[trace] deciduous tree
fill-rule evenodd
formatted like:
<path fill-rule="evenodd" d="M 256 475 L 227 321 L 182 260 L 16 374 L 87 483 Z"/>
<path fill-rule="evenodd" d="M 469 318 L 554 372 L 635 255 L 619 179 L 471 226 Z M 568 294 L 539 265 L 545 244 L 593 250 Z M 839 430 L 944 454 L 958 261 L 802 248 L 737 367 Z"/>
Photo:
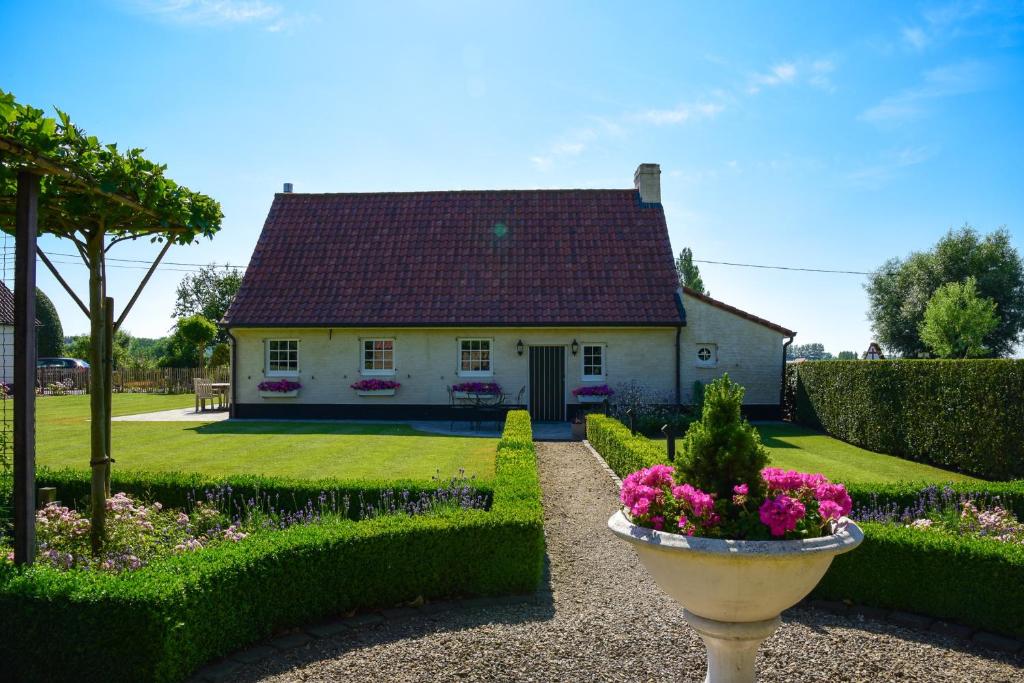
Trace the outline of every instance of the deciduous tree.
<path fill-rule="evenodd" d="M 890 259 L 870 277 L 866 287 L 870 304 L 868 315 L 879 342 L 888 349 L 907 357 L 915 357 L 928 352 L 928 347 L 921 336 L 921 327 L 927 305 L 936 291 L 945 284 L 962 282 L 971 277 L 975 277 L 978 296 L 994 301 L 998 323 L 984 337 L 985 355 L 998 357 L 1010 355 L 1024 330 L 1024 264 L 1011 243 L 1009 233 L 1001 228 L 983 237 L 968 225 L 956 230 L 951 230 L 929 251 L 912 253 L 905 259 Z"/>
<path fill-rule="evenodd" d="M 692 250 L 687 247 L 682 249 L 676 261 L 676 265 L 679 276 L 680 285 L 685 286 L 699 293 L 710 296 L 710 292 L 705 290 L 698 266 L 694 264 Z"/>
<path fill-rule="evenodd" d="M 938 288 L 926 307 L 920 331 L 922 339 L 935 355 L 944 358 L 967 358 L 984 356 L 988 352 L 983 341 L 999 323 L 995 301 L 978 296 L 976 282 L 972 276 L 961 283 L 948 283 Z"/>

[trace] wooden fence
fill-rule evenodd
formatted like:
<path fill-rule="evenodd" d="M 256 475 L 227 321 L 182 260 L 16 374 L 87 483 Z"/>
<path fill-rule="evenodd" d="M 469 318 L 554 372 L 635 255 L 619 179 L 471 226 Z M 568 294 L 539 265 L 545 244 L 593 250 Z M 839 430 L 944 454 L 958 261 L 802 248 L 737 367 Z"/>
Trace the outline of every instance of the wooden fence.
<path fill-rule="evenodd" d="M 148 393 L 171 394 L 192 393 L 194 389 L 194 378 L 205 378 L 217 382 L 230 382 L 230 368 L 225 366 L 204 370 L 193 368 L 121 369 L 113 371 L 113 392 L 118 393 Z M 37 368 L 37 390 L 44 395 L 60 395 L 72 393 L 88 393 L 90 369 Z"/>

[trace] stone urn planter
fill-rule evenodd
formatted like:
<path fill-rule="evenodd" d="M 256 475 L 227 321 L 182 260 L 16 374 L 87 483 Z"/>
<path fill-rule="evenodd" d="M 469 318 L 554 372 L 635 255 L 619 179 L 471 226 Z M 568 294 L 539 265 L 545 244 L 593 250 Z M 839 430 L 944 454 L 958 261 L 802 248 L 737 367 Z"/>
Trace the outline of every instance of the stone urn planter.
<path fill-rule="evenodd" d="M 845 518 L 841 519 L 833 535 L 803 540 L 739 541 L 685 536 L 637 526 L 620 510 L 609 518 L 608 526 L 615 535 L 632 544 L 644 566 L 663 590 L 684 607 L 684 618 L 700 635 L 706 645 L 708 660 L 706 683 L 754 683 L 756 651 L 763 641 L 781 625 L 780 613 L 800 601 L 817 585 L 836 555 L 851 551 L 863 541 L 863 533 L 857 525 Z"/>

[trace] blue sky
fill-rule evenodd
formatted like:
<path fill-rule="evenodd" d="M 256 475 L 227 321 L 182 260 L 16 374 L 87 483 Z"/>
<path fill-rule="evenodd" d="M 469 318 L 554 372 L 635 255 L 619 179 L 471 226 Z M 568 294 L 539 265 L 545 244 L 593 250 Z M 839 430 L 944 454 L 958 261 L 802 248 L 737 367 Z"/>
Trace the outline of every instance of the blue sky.
<path fill-rule="evenodd" d="M 629 187 L 638 162 L 661 163 L 664 201 L 675 251 L 690 245 L 698 259 L 861 271 L 934 243 L 947 229 L 968 222 L 984 232 L 1005 225 L 1024 252 L 1024 3 L 742 3 L 719 6 L 673 3 L 365 3 L 185 0 L 30 3 L 3 1 L 0 34 L 8 57 L 0 66 L 0 86 L 38 107 L 59 106 L 101 140 L 147 148 L 149 158 L 168 164 L 170 177 L 223 202 L 224 230 L 212 241 L 172 249 L 166 260 L 178 263 L 247 263 L 274 193 L 288 180 L 301 192 L 582 187 Z M 765 270 L 704 264 L 701 271 L 712 296 L 799 331 L 797 342 L 823 342 L 829 350 L 864 349 L 871 338 L 862 276 Z M 151 337 L 168 333 L 179 271 L 168 265 L 156 275 L 125 325 L 134 334 Z M 42 269 L 39 283 L 55 300 L 68 333 L 84 332 L 88 322 Z M 111 294 L 124 303 L 143 270 L 113 268 Z M 149 243 L 116 247 L 115 257 L 144 259 L 157 251 Z M 71 281 L 84 290 L 84 267 L 67 265 Z M 71 254 L 70 245 L 46 238 L 46 251 Z"/>

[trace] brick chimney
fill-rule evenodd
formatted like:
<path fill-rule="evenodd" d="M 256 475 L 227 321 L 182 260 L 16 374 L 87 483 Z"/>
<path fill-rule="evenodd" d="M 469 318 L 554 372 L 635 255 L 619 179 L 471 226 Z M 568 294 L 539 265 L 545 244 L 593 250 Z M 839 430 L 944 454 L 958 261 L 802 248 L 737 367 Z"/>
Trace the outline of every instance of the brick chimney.
<path fill-rule="evenodd" d="M 661 173 L 659 164 L 649 163 L 643 163 L 638 166 L 634 175 L 634 184 L 636 189 L 639 193 L 641 202 L 648 204 L 661 204 L 660 175 Z"/>

